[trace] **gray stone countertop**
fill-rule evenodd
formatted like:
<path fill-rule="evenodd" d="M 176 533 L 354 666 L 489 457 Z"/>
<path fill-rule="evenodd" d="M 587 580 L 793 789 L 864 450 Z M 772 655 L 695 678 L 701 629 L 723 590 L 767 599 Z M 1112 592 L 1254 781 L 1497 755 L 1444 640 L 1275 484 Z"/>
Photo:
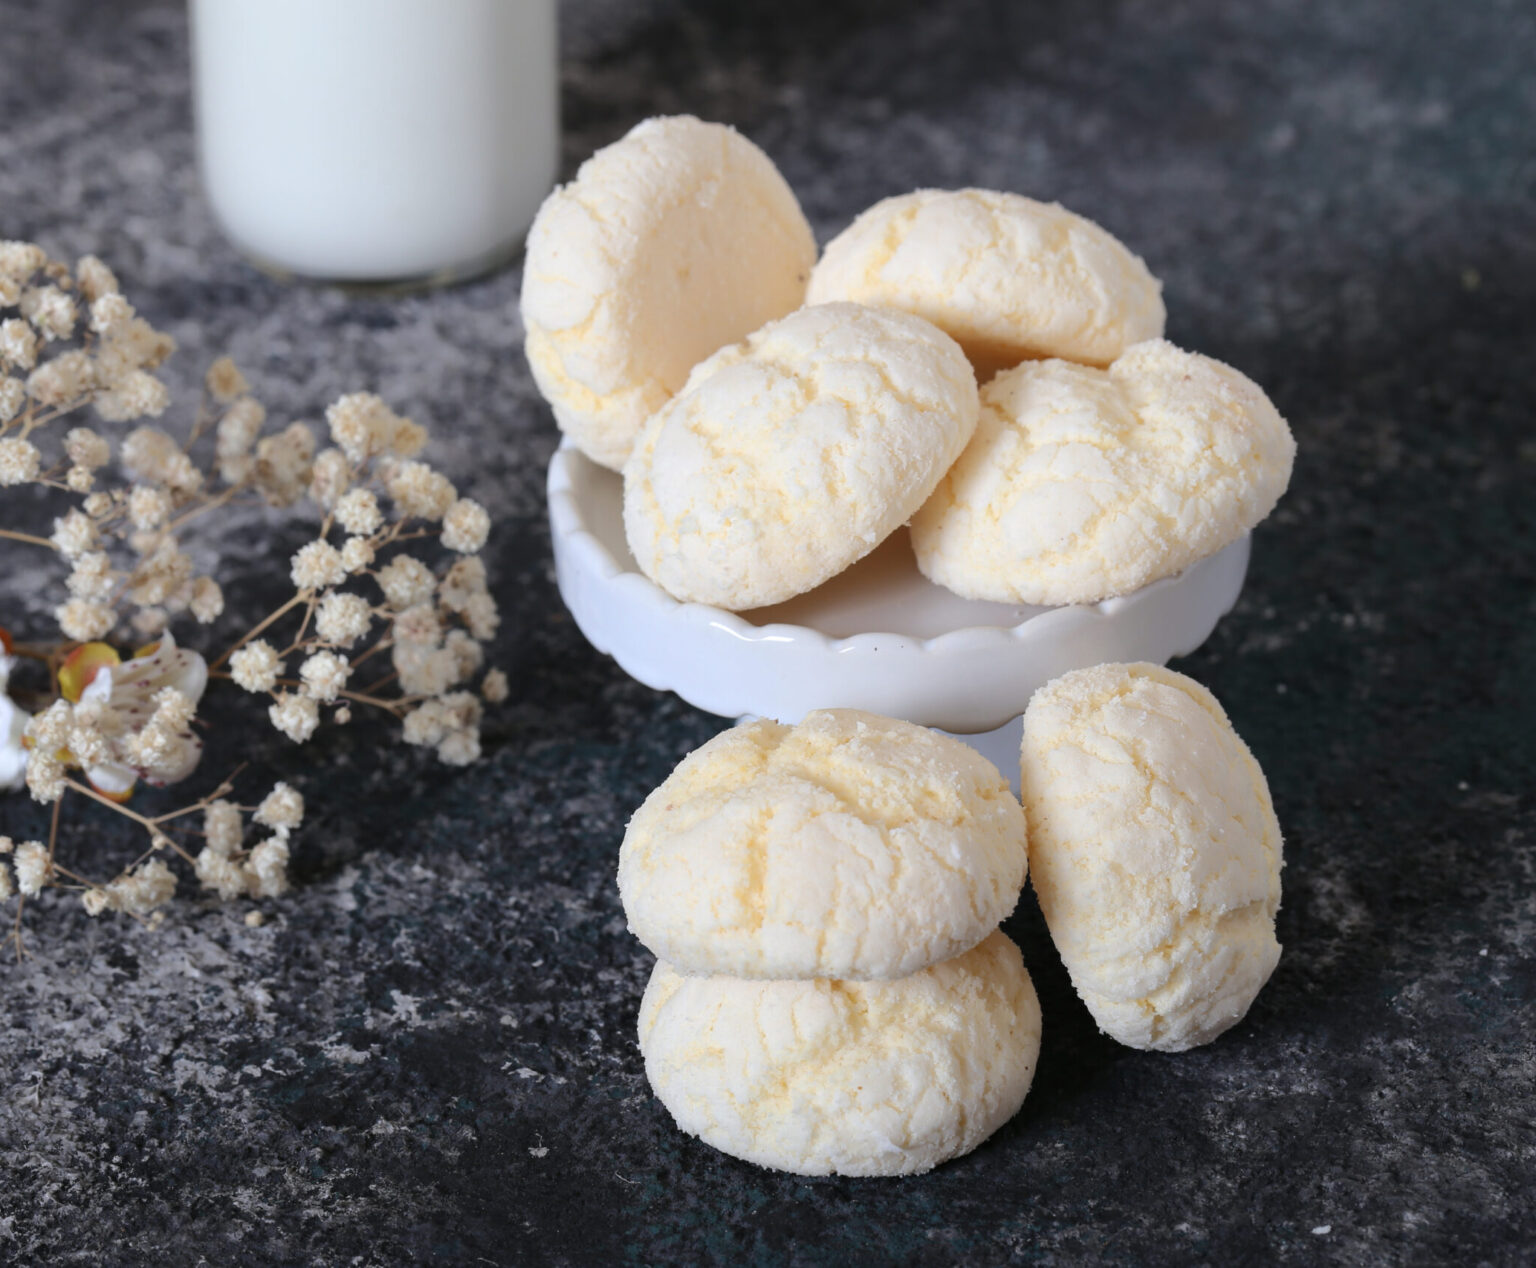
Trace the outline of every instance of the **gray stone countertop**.
<path fill-rule="evenodd" d="M 541 480 L 557 434 L 520 354 L 519 266 L 453 291 L 390 300 L 274 283 L 243 264 L 212 225 L 193 170 L 183 7 L 160 1 L 0 0 L 0 234 L 107 259 L 140 309 L 181 341 L 170 379 L 187 389 L 214 355 L 231 353 L 277 418 L 313 417 L 341 391 L 369 387 L 434 429 L 432 457 L 497 519 L 488 558 L 506 619 L 493 657 L 513 679 L 512 699 L 489 718 L 483 762 L 452 772 L 368 722 L 335 731 L 301 757 L 273 732 L 227 726 L 214 746 L 301 786 L 313 807 L 294 861 L 300 884 L 258 928 L 186 887 L 155 934 L 58 896 L 28 909 L 31 960 L 0 963 L 0 1261 L 109 1264 L 682 1263 L 1527 1263 L 1536 1251 L 1536 973 L 1536 722 L 1536 12 L 1525 2 L 1032 3 L 567 3 L 564 7 L 564 172 L 647 114 L 687 111 L 737 125 L 776 158 L 823 241 L 875 198 L 920 186 L 988 185 L 1061 201 L 1120 234 L 1165 281 L 1171 339 L 1233 363 L 1265 386 L 1294 427 L 1300 451 L 1291 493 L 1259 531 L 1245 595 L 1203 650 L 1177 665 L 1213 688 L 1266 768 L 1287 839 L 1281 966 L 1242 1026 L 1181 1057 L 1130 1052 L 1100 1035 L 1073 994 L 1029 894 L 1006 927 L 1023 946 L 1044 1004 L 1046 1040 L 1023 1112 L 975 1153 L 916 1180 L 815 1182 L 754 1169 L 678 1133 L 645 1084 L 633 1023 L 651 959 L 626 932 L 613 878 L 622 825 L 647 791 L 723 722 L 637 684 L 582 642 L 554 592 Z M 271 516 L 208 536 L 242 615 L 305 532 L 301 522 Z M 0 625 L 41 630 L 44 577 L 0 545 Z M 63 848 L 102 871 L 129 846 L 113 820 L 84 813 L 65 826 Z M 35 836 L 47 823 L 26 799 L 0 799 L 0 832 Z"/>

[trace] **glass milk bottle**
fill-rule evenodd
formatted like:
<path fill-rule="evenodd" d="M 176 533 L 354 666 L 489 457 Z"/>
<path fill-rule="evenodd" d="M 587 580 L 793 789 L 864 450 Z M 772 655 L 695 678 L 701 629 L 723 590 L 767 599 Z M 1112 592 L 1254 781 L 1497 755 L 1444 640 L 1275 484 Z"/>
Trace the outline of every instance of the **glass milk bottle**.
<path fill-rule="evenodd" d="M 231 240 L 256 263 L 276 272 L 341 282 L 433 284 L 489 269 L 514 253 L 554 178 L 558 161 L 558 79 L 555 0 L 190 0 L 194 93 L 201 177 L 215 215 Z"/>

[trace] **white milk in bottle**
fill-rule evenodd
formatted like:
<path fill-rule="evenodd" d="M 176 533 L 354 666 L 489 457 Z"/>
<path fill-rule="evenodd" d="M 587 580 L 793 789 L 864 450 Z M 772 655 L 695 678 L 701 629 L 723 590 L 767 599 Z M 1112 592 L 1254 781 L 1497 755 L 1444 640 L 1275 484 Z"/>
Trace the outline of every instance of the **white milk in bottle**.
<path fill-rule="evenodd" d="M 343 282 L 430 282 L 462 277 L 492 266 L 513 253 L 553 181 L 558 161 L 558 79 L 555 0 L 190 0 L 194 92 L 202 182 L 216 216 L 231 240 L 255 262 L 280 272 Z"/>

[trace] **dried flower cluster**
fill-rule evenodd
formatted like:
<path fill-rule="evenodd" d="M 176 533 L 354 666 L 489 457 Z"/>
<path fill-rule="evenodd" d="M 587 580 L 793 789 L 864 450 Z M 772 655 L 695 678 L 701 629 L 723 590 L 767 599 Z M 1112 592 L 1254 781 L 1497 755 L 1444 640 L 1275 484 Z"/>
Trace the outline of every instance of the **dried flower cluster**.
<path fill-rule="evenodd" d="M 273 897 L 286 887 L 290 836 L 303 819 L 303 798 L 281 783 L 255 808 L 227 801 L 230 784 L 174 813 L 148 819 L 124 806 L 139 780 L 162 786 L 190 776 L 201 758 L 197 710 L 209 679 L 225 679 L 265 699 L 265 720 L 295 743 L 305 743 L 324 720 L 348 723 L 357 704 L 401 718 L 405 742 L 432 748 L 443 762 L 461 766 L 479 757 L 482 699 L 499 703 L 509 692 L 503 672 L 483 672 L 484 648 L 500 621 L 479 553 L 492 526 L 486 511 L 420 458 L 427 431 L 368 392 L 345 396 L 328 407 L 323 434 L 302 421 L 275 428 L 236 365 L 222 357 L 205 374 L 203 401 L 185 439 L 140 421 L 115 446 L 105 434 L 74 425 L 51 446 L 39 443 L 48 425 L 90 407 L 107 423 L 162 416 L 170 399 L 156 373 L 175 343 L 136 314 L 105 264 L 88 255 L 71 270 L 31 243 L 0 241 L 0 486 L 41 485 L 77 500 L 46 536 L 0 524 L 0 540 L 53 551 L 68 570 L 54 615 L 63 640 L 15 647 L 0 629 L 0 788 L 25 785 L 38 802 L 57 804 L 71 790 L 116 808 L 147 830 L 151 848 L 110 883 L 95 884 L 61 866 L 50 843 L 0 841 L 0 899 L 31 897 L 48 885 L 78 888 L 91 915 L 112 909 L 145 918 L 173 894 L 177 876 L 157 854 L 168 848 L 186 860 L 203 886 L 223 896 Z M 209 626 L 224 613 L 224 593 L 214 577 L 199 574 L 182 539 L 202 515 L 244 500 L 287 508 L 307 499 L 320 510 L 320 528 L 289 560 L 290 597 L 211 661 L 177 643 L 170 626 L 181 619 Z M 31 717 L 5 692 L 10 673 L 23 655 L 46 664 L 51 690 Z M 194 814 L 202 814 L 204 845 L 195 854 L 173 838 Z M 246 812 L 265 838 L 247 846 Z M 127 658 L 116 647 L 150 642 Z M 193 453 L 212 449 L 205 467 Z"/>

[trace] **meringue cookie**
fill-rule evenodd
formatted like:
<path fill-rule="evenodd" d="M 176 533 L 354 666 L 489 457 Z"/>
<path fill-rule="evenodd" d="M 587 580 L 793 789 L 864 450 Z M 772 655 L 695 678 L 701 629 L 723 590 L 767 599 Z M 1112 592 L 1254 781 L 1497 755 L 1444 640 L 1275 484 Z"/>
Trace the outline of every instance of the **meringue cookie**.
<path fill-rule="evenodd" d="M 648 119 L 583 163 L 574 181 L 548 196 L 529 233 L 521 300 L 527 354 L 537 385 L 552 406 L 559 427 L 595 462 L 619 470 L 643 421 L 681 387 L 695 363 L 800 305 L 816 254 L 813 235 L 789 187 L 765 153 L 729 127 L 683 116 Z"/>

